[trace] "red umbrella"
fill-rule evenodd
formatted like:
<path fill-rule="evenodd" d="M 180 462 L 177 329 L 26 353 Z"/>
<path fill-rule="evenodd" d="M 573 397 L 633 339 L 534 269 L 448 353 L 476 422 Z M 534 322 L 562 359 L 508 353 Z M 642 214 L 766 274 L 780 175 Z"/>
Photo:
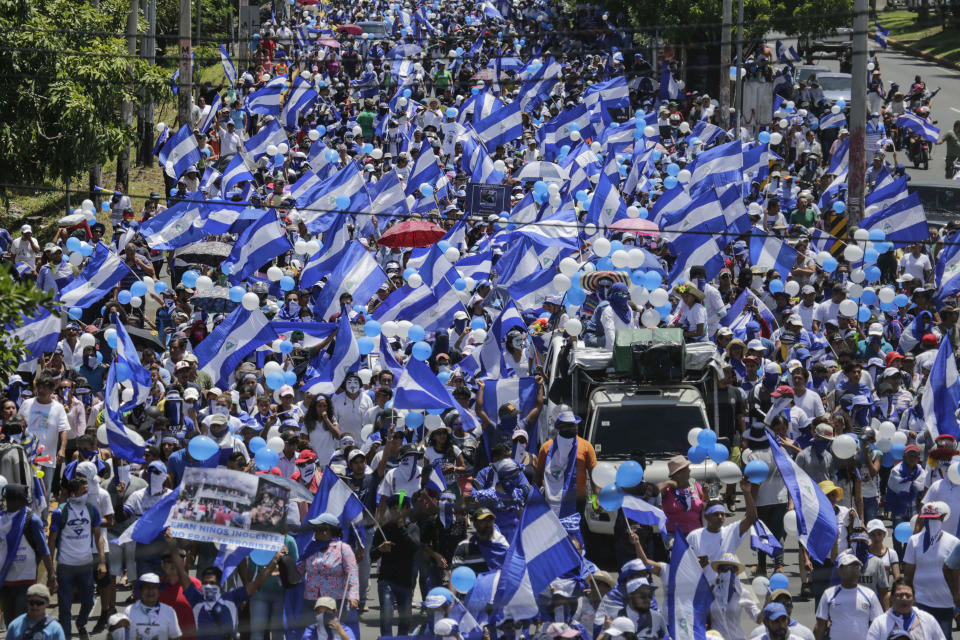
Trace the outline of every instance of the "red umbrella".
<path fill-rule="evenodd" d="M 338 27 L 338 31 L 343 33 L 347 33 L 353 35 L 362 35 L 363 31 L 362 27 L 354 24 L 346 24 Z"/>
<path fill-rule="evenodd" d="M 437 242 L 445 235 L 445 231 L 436 224 L 422 220 L 408 220 L 395 225 L 387 230 L 378 240 L 378 245 L 394 248 L 421 248 L 429 246 Z"/>
<path fill-rule="evenodd" d="M 316 41 L 319 45 L 337 49 L 341 47 L 340 43 L 336 40 L 328 37 L 323 37 L 325 38 L 320 38 Z"/>
<path fill-rule="evenodd" d="M 618 221 L 610 227 L 611 230 L 634 233 L 640 235 L 655 237 L 659 237 L 660 233 L 657 224 L 650 220 L 639 218 L 626 218 Z"/>

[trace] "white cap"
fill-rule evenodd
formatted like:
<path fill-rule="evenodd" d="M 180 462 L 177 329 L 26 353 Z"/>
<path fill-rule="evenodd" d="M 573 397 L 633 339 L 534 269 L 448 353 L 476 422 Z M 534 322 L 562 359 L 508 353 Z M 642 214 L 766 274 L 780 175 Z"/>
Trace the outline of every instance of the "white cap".
<path fill-rule="evenodd" d="M 798 314 L 794 313 L 790 314 L 787 320 L 787 324 L 800 325 L 802 326 L 803 322 L 802 317 Z"/>
<path fill-rule="evenodd" d="M 876 322 L 870 324 L 867 332 L 868 336 L 878 336 L 878 337 L 883 335 L 883 328 L 882 324 Z"/>
<path fill-rule="evenodd" d="M 879 519 L 872 519 L 866 523 L 866 529 L 869 534 L 875 531 L 882 531 L 886 532 L 886 527 L 883 522 Z"/>
<path fill-rule="evenodd" d="M 753 350 L 764 351 L 765 348 L 761 340 L 757 339 L 753 339 L 748 342 L 747 346 L 748 350 Z"/>
<path fill-rule="evenodd" d="M 23 224 L 21 228 L 21 233 L 23 234 L 28 233 L 32 233 L 32 229 L 31 225 L 27 224 Z"/>
<path fill-rule="evenodd" d="M 781 371 L 780 367 L 776 363 L 768 362 L 764 368 L 764 375 L 780 375 Z"/>
<path fill-rule="evenodd" d="M 113 627 L 119 624 L 124 621 L 129 622 L 129 617 L 124 613 L 119 612 L 111 615 L 108 619 L 108 627 Z"/>
<path fill-rule="evenodd" d="M 858 557 L 852 553 L 842 553 L 837 559 L 837 565 L 842 567 L 843 566 L 854 564 L 862 565 L 862 563 Z"/>
<path fill-rule="evenodd" d="M 160 579 L 157 574 L 152 572 L 148 572 L 141 575 L 139 579 L 140 584 L 160 584 Z"/>

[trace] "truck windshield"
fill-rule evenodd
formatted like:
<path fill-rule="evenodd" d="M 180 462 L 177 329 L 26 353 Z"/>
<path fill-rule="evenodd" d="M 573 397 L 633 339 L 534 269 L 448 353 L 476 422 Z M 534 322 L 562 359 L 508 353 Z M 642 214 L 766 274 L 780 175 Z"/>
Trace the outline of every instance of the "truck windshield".
<path fill-rule="evenodd" d="M 687 433 L 693 427 L 706 427 L 700 408 L 695 406 L 658 405 L 626 406 L 598 407 L 593 441 L 598 458 L 610 458 L 627 457 L 632 451 L 642 451 L 648 454 L 667 454 L 686 453 L 689 448 Z"/>
<path fill-rule="evenodd" d="M 851 77 L 835 76 L 820 76 L 818 79 L 822 89 L 826 91 L 839 91 L 850 90 L 852 82 Z"/>

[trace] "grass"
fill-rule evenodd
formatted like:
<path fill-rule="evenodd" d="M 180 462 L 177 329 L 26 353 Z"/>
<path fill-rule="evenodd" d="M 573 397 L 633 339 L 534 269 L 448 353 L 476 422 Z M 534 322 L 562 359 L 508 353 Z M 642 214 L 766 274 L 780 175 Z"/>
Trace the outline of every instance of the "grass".
<path fill-rule="evenodd" d="M 899 10 L 882 13 L 879 20 L 882 26 L 891 30 L 890 37 L 905 45 L 909 45 L 928 54 L 937 56 L 953 63 L 960 63 L 960 36 L 948 28 L 944 29 L 940 18 L 932 11 L 931 17 L 923 21 L 919 21 L 915 11 L 905 10 Z"/>

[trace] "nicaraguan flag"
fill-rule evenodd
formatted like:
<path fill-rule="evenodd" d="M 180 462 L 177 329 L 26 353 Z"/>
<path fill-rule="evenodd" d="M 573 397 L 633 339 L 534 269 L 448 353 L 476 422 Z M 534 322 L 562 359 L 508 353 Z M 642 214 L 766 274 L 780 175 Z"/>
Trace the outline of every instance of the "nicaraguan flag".
<path fill-rule="evenodd" d="M 907 184 L 907 180 L 906 176 L 902 176 L 886 185 L 875 187 L 873 191 L 865 197 L 865 207 L 869 210 L 870 207 L 874 207 L 874 211 L 882 210 L 894 204 L 899 201 L 908 197 Z"/>
<path fill-rule="evenodd" d="M 930 142 L 935 143 L 939 140 L 940 130 L 927 120 L 909 112 L 900 115 L 897 119 L 896 125 L 914 132 Z"/>
<path fill-rule="evenodd" d="M 221 108 L 222 100 L 219 93 L 215 95 L 213 100 L 206 110 L 197 127 L 197 130 L 203 133 L 209 132 L 216 122 L 216 118 Z"/>
<path fill-rule="evenodd" d="M 350 241 L 350 231 L 347 222 L 347 214 L 336 214 L 331 227 L 327 230 L 322 247 L 306 264 L 300 276 L 300 288 L 307 289 L 317 284 L 335 268 Z"/>
<path fill-rule="evenodd" d="M 522 122 L 522 112 L 520 102 L 515 101 L 492 113 L 487 117 L 475 124 L 475 128 L 479 137 L 488 149 L 493 149 L 498 145 L 510 143 L 523 135 Z"/>
<path fill-rule="evenodd" d="M 160 163 L 165 169 L 166 174 L 173 178 L 179 178 L 190 166 L 198 163 L 202 158 L 197 140 L 193 133 L 192 125 L 186 124 L 181 127 L 166 143 L 161 150 L 158 157 Z"/>
<path fill-rule="evenodd" d="M 537 269 L 531 274 L 524 278 L 517 280 L 508 287 L 511 299 L 521 311 L 541 312 L 546 298 L 554 293 L 553 279 L 557 273 L 551 269 Z"/>
<path fill-rule="evenodd" d="M 580 570 L 582 559 L 557 516 L 548 506 L 540 492 L 532 487 L 528 500 L 521 514 L 519 525 L 505 557 L 495 595 L 495 607 L 501 609 L 516 620 L 533 618 L 538 612 L 535 596 L 547 589 L 552 581 L 568 573 Z"/>
<path fill-rule="evenodd" d="M 231 87 L 235 86 L 238 77 L 236 68 L 224 44 L 219 44 L 220 56 L 224 74 Z"/>
<path fill-rule="evenodd" d="M 86 308 L 102 300 L 126 276 L 130 274 L 130 270 L 119 256 L 111 251 L 103 243 L 98 243 L 88 263 L 81 273 L 72 281 L 60 290 L 59 300 L 63 306 Z"/>
<path fill-rule="evenodd" d="M 260 115 L 279 117 L 283 92 L 286 88 L 287 84 L 287 75 L 282 75 L 271 79 L 264 87 L 247 96 L 246 107 L 249 112 Z"/>
<path fill-rule="evenodd" d="M 149 398 L 152 386 L 151 373 L 141 364 L 139 355 L 124 325 L 120 322 L 120 318 L 115 313 L 111 315 L 111 321 L 117 333 L 117 345 L 115 353 L 115 363 L 124 365 L 129 372 L 129 377 L 123 384 L 131 386 L 133 393 L 130 400 L 120 405 L 120 411 L 129 411 L 137 406 L 145 403 Z"/>
<path fill-rule="evenodd" d="M 750 535 L 751 549 L 755 551 L 761 551 L 772 557 L 776 556 L 783 551 L 783 546 L 777 538 L 772 533 L 762 520 L 758 519 L 751 528 Z"/>
<path fill-rule="evenodd" d="M 937 355 L 932 366 L 926 387 L 921 400 L 925 423 L 935 438 L 941 435 L 950 435 L 955 438 L 960 437 L 960 430 L 956 415 L 957 408 L 960 404 L 960 379 L 951 340 L 945 337 L 941 340 Z"/>
<path fill-rule="evenodd" d="M 119 537 L 116 541 L 117 545 L 127 542 L 136 542 L 142 544 L 149 544 L 155 541 L 165 528 L 169 516 L 179 497 L 180 486 L 176 488 L 162 498 L 137 519 Z"/>
<path fill-rule="evenodd" d="M 536 224 L 527 224 L 520 227 L 510 236 L 506 238 L 507 243 L 519 237 L 526 237 L 530 239 L 541 248 L 552 247 L 568 247 L 574 249 L 578 248 L 579 242 L 579 224 L 576 217 L 576 213 L 573 208 L 566 208 L 559 211 L 550 216 L 543 218 Z"/>
<path fill-rule="evenodd" d="M 951 235 L 939 257 L 935 269 L 935 280 L 937 287 L 937 303 L 960 291 L 960 230 Z"/>
<path fill-rule="evenodd" d="M 201 240 L 209 234 L 204 230 L 205 224 L 205 205 L 197 200 L 187 199 L 178 202 L 141 224 L 139 231 L 151 249 L 163 251 L 175 250 Z"/>
<path fill-rule="evenodd" d="M 276 146 L 287 141 L 286 135 L 276 119 L 276 118 L 268 122 L 246 141 L 243 144 L 244 152 L 255 162 L 265 155 L 268 147 L 272 145 Z"/>
<path fill-rule="evenodd" d="M 583 102 L 591 112 L 604 108 L 608 110 L 615 109 L 629 109 L 630 105 L 629 98 L 629 91 L 625 76 L 618 76 L 610 80 L 590 85 L 584 95 Z"/>
<path fill-rule="evenodd" d="M 887 241 L 902 244 L 907 244 L 915 242 L 923 242 L 930 238 L 925 213 L 919 196 L 914 193 L 898 200 L 884 209 L 864 219 L 859 226 L 865 230 L 879 229 L 884 232 Z"/>
<path fill-rule="evenodd" d="M 104 422 L 108 446 L 115 457 L 132 462 L 144 463 L 145 443 L 142 437 L 133 429 L 126 429 L 121 412 L 121 396 L 122 390 L 117 376 L 119 363 L 115 363 L 108 368 L 106 387 L 107 393 L 104 411 Z"/>
<path fill-rule="evenodd" d="M 238 185 L 245 182 L 250 183 L 254 183 L 254 178 L 247 160 L 244 156 L 245 152 L 239 151 L 233 157 L 224 171 L 221 181 L 221 189 L 224 196 L 228 194 Z"/>
<path fill-rule="evenodd" d="M 819 127 L 822 130 L 845 127 L 846 125 L 846 119 L 842 110 L 840 113 L 835 114 L 829 111 L 825 115 L 820 118 Z"/>
<path fill-rule="evenodd" d="M 517 408 L 521 417 L 527 416 L 536 405 L 536 400 L 538 393 L 538 387 L 535 376 L 526 376 L 522 377 L 500 378 L 491 378 L 485 379 L 483 409 L 490 416 L 498 415 L 499 407 L 505 404 L 509 403 Z M 528 450 L 535 450 L 539 441 L 536 424 L 528 425 Z"/>
<path fill-rule="evenodd" d="M 364 177 L 356 163 L 351 162 L 341 170 L 319 185 L 303 198 L 311 200 L 306 204 L 297 203 L 301 215 L 301 219 L 311 234 L 318 234 L 328 229 L 334 218 L 330 213 L 338 211 L 337 198 L 342 195 L 349 198 L 350 202 L 346 211 L 366 211 L 369 204 L 369 196 L 366 191 Z"/>
<path fill-rule="evenodd" d="M 753 319 L 753 315 L 749 312 L 745 313 L 747 302 L 752 301 L 764 319 L 772 329 L 777 326 L 774 316 L 760 299 L 748 290 L 744 290 L 730 306 L 726 314 L 720 321 L 720 326 L 727 327 L 733 331 L 735 337 L 744 340 L 747 336 L 747 326 Z"/>
<path fill-rule="evenodd" d="M 708 231 L 713 234 L 721 235 L 726 227 L 723 207 L 714 188 L 708 188 L 695 196 L 683 210 L 665 214 L 660 218 L 659 223 L 664 240 L 671 244 L 680 238 L 691 229 L 697 229 L 698 233 L 704 233 Z"/>
<path fill-rule="evenodd" d="M 618 189 L 610 181 L 606 175 L 601 175 L 596 189 L 593 194 L 585 220 L 586 223 L 593 223 L 601 232 L 618 220 L 626 217 L 626 206 Z"/>
<path fill-rule="evenodd" d="M 742 179 L 743 165 L 742 145 L 738 139 L 734 141 L 712 147 L 700 153 L 694 161 L 690 169 L 691 174 L 689 190 L 692 197 L 704 189 L 711 186 L 719 189 L 731 183 L 738 182 Z"/>
<path fill-rule="evenodd" d="M 422 410 L 451 408 L 457 406 L 448 388 L 440 381 L 427 364 L 411 357 L 407 361 L 402 373 L 396 384 L 393 408 Z"/>
<path fill-rule="evenodd" d="M 428 472 L 425 488 L 434 491 L 438 494 L 441 494 L 447 490 L 447 484 L 438 466 L 443 462 L 443 458 L 436 458 L 432 464 L 425 462 L 425 466 L 424 471 L 430 470 Z"/>
<path fill-rule="evenodd" d="M 281 121 L 288 130 L 295 130 L 298 126 L 298 118 L 299 114 L 310 109 L 319 99 L 319 95 L 313 88 L 309 81 L 298 75 L 294 80 L 293 86 L 287 95 L 284 103 L 281 115 Z"/>
<path fill-rule="evenodd" d="M 782 63 L 786 63 L 800 61 L 801 58 L 793 46 L 786 47 L 780 40 L 777 40 L 775 46 L 775 51 L 778 60 Z"/>
<path fill-rule="evenodd" d="M 375 183 L 368 186 L 371 203 L 369 211 L 373 214 L 388 216 L 383 219 L 388 220 L 393 216 L 405 216 L 411 213 L 406 201 L 404 189 L 396 170 L 394 169 L 384 175 Z"/>
<path fill-rule="evenodd" d="M 406 191 L 407 195 L 418 193 L 421 186 L 425 184 L 433 186 L 443 173 L 440 168 L 438 161 L 430 143 L 426 140 L 422 143 L 420 151 L 412 168 L 407 182 Z"/>
<path fill-rule="evenodd" d="M 350 326 L 348 309 L 343 311 L 337 322 L 337 331 L 335 339 L 333 354 L 324 360 L 320 365 L 318 375 L 311 379 L 304 382 L 303 388 L 305 392 L 315 395 L 319 393 L 332 394 L 338 390 L 348 372 L 354 369 L 360 358 L 360 354 L 356 339 Z"/>
<path fill-rule="evenodd" d="M 672 287 L 685 280 L 689 280 L 689 268 L 699 264 L 705 266 L 707 280 L 711 280 L 718 275 L 724 265 L 722 252 L 716 239 L 715 228 L 711 227 L 711 221 L 691 229 L 686 233 L 682 234 L 671 243 L 671 249 L 678 257 L 669 275 L 669 280 Z"/>
<path fill-rule="evenodd" d="M 333 313 L 339 310 L 339 298 L 344 293 L 351 293 L 356 304 L 365 304 L 387 280 L 387 276 L 374 257 L 359 241 L 353 240 L 339 256 L 336 266 L 329 274 L 326 285 L 320 292 L 312 307 L 314 317 L 326 320 Z"/>
<path fill-rule="evenodd" d="M 210 334 L 194 348 L 194 352 L 198 360 L 198 366 L 210 375 L 216 385 L 224 386 L 228 384 L 236 368 L 248 355 L 262 345 L 277 339 L 277 334 L 269 325 L 269 321 L 260 309 L 249 311 L 239 305 L 226 319 L 216 326 Z"/>
<path fill-rule="evenodd" d="M 349 540 L 356 527 L 361 525 L 363 513 L 363 505 L 357 496 L 343 480 L 332 470 L 328 466 L 324 467 L 315 497 L 303 519 L 306 522 L 324 513 L 328 513 L 336 517 L 339 521 L 345 540 Z M 302 552 L 313 538 L 313 533 L 309 530 L 296 536 L 296 540 L 298 547 Z M 327 465 L 329 461 L 321 461 L 322 465 Z"/>
<path fill-rule="evenodd" d="M 875 21 L 875 33 L 874 38 L 877 43 L 880 44 L 883 49 L 887 49 L 887 39 L 890 33 L 890 30 L 885 28 L 880 25 L 878 21 Z"/>
<path fill-rule="evenodd" d="M 680 96 L 680 91 L 679 86 L 668 66 L 665 64 L 661 67 L 660 76 L 660 100 L 677 100 Z"/>
<path fill-rule="evenodd" d="M 790 246 L 787 242 L 774 236 L 751 236 L 749 241 L 750 259 L 752 265 L 770 270 L 775 269 L 783 279 L 787 279 L 796 262 L 798 252 Z"/>
<path fill-rule="evenodd" d="M 713 600 L 713 593 L 698 559 L 694 551 L 690 549 L 683 536 L 676 536 L 671 554 L 667 582 L 667 622 L 671 638 L 675 640 L 704 640 L 706 636 L 706 618 Z"/>
<path fill-rule="evenodd" d="M 254 273 L 261 267 L 281 255 L 293 249 L 284 227 L 273 209 L 263 214 L 261 219 L 246 229 L 238 238 L 228 259 L 233 266 L 230 275 L 230 281 L 234 284 L 238 284 Z"/>
<path fill-rule="evenodd" d="M 43 308 L 37 308 L 35 317 L 29 318 L 20 313 L 21 324 L 17 327 L 7 326 L 7 333 L 9 338 L 20 338 L 24 346 L 29 353 L 29 358 L 24 353 L 23 362 L 34 360 L 45 354 L 53 352 L 57 347 L 59 341 L 61 325 L 61 317 Z"/>
<path fill-rule="evenodd" d="M 165 126 L 159 133 L 156 141 L 151 154 L 158 157 L 164 145 L 167 141 L 171 135 L 169 126 Z"/>
<path fill-rule="evenodd" d="M 590 118 L 590 114 L 586 104 L 582 103 L 576 106 L 565 110 L 544 124 L 537 132 L 537 139 L 547 159 L 555 159 L 559 154 L 561 148 L 565 145 L 575 146 L 571 135 L 574 130 L 578 130 L 583 140 L 591 139 L 597 135 Z"/>
<path fill-rule="evenodd" d="M 17 551 L 19 547 L 23 536 L 28 514 L 33 513 L 28 509 L 22 508 L 13 514 L 7 513 L 9 527 L 0 540 L 0 557 L 4 558 L 3 563 L 0 567 L 0 585 L 4 582 L 10 569 L 18 555 Z"/>
<path fill-rule="evenodd" d="M 774 460 L 794 504 L 797 518 L 798 538 L 813 559 L 821 564 L 829 561 L 830 554 L 838 536 L 838 523 L 832 504 L 819 487 L 785 452 L 768 431 L 767 435 Z"/>
<path fill-rule="evenodd" d="M 624 496 L 623 502 L 621 508 L 625 517 L 630 520 L 639 524 L 656 527 L 664 538 L 667 536 L 666 523 L 667 518 L 664 512 L 660 509 L 639 497 L 628 494 Z"/>

